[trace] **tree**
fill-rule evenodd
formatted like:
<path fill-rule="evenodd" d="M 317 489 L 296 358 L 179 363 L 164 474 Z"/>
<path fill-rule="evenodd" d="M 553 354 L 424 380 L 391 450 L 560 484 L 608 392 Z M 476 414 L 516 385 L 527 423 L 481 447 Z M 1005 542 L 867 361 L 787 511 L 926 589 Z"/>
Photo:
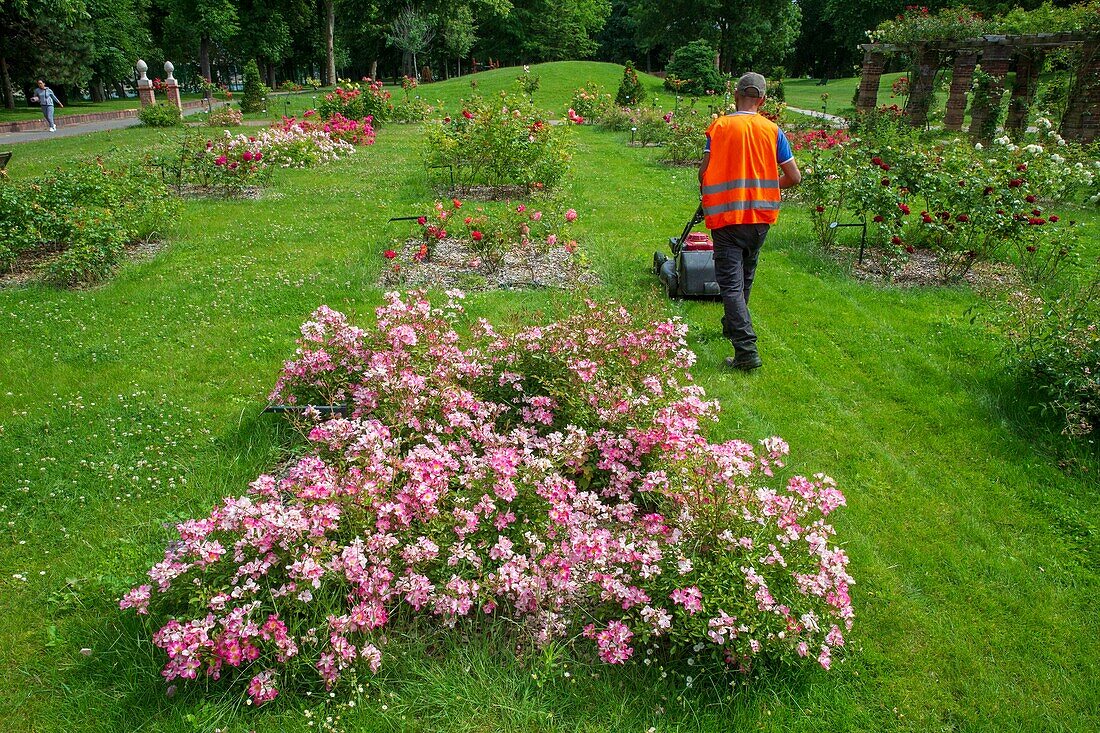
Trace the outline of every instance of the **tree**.
<path fill-rule="evenodd" d="M 594 37 L 604 26 L 611 11 L 611 0 L 516 0 L 513 11 L 510 16 L 510 29 L 525 60 L 547 61 L 584 58 L 594 55 L 599 46 Z"/>
<path fill-rule="evenodd" d="M 207 79 L 212 79 L 211 52 L 215 45 L 224 46 L 234 39 L 239 30 L 239 18 L 235 0 L 161 0 L 164 17 L 164 45 L 166 51 L 176 51 L 179 57 L 194 58 L 194 49 L 198 47 L 200 74 Z"/>
<path fill-rule="evenodd" d="M 761 68 L 781 63 L 791 50 L 797 37 L 801 20 L 800 6 L 793 2 L 775 2 L 771 0 L 637 0 L 631 11 L 638 24 L 639 44 L 648 49 L 662 43 L 673 48 L 701 38 L 712 42 L 718 51 L 720 69 L 727 73 L 743 71 L 753 67 Z"/>
<path fill-rule="evenodd" d="M 50 70 L 49 78 L 68 83 L 78 82 L 82 67 L 87 69 L 71 43 L 72 35 L 69 30 L 74 23 L 88 18 L 87 9 L 83 0 L 0 0 L 0 80 L 4 104 L 7 109 L 14 109 L 14 83 L 18 83 L 29 91 L 31 78 Z"/>
<path fill-rule="evenodd" d="M 472 8 L 467 4 L 461 4 L 453 7 L 447 14 L 442 16 L 441 33 L 443 49 L 447 57 L 457 59 L 457 74 L 461 75 L 462 59 L 469 54 L 477 39 L 477 27 Z"/>
<path fill-rule="evenodd" d="M 716 53 L 713 47 L 706 41 L 697 40 L 678 48 L 673 54 L 666 68 L 666 86 L 688 94 L 699 96 L 709 91 L 715 91 L 724 86 L 722 78 L 714 64 Z M 676 88 L 669 83 L 674 79 L 680 80 L 683 84 Z"/>
<path fill-rule="evenodd" d="M 386 37 L 390 44 L 403 52 L 406 59 L 405 74 L 419 79 L 419 68 L 417 64 L 417 56 L 429 48 L 436 35 L 435 24 L 435 17 L 421 10 L 410 3 L 399 12 L 392 22 Z M 411 73 L 410 75 L 408 63 L 411 58 Z"/>
<path fill-rule="evenodd" d="M 149 27 L 148 0 L 87 0 L 89 18 L 75 26 L 75 33 L 85 36 L 90 46 L 90 72 L 89 91 L 93 101 L 103 101 L 106 97 L 106 86 L 132 78 L 135 60 L 148 56 L 152 43 Z"/>

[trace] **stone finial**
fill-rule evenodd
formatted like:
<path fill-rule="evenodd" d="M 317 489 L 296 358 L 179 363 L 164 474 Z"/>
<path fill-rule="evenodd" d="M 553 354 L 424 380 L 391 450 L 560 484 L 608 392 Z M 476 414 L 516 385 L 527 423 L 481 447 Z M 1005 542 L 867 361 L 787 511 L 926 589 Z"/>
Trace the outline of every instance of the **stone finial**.
<path fill-rule="evenodd" d="M 164 65 L 164 69 L 166 73 L 166 80 L 174 80 L 173 74 L 174 70 L 174 66 L 171 61 L 166 61 Z"/>
<path fill-rule="evenodd" d="M 148 70 L 148 64 L 143 60 L 139 59 L 136 64 L 135 68 L 139 75 L 139 80 L 147 80 L 148 78 L 146 74 Z"/>

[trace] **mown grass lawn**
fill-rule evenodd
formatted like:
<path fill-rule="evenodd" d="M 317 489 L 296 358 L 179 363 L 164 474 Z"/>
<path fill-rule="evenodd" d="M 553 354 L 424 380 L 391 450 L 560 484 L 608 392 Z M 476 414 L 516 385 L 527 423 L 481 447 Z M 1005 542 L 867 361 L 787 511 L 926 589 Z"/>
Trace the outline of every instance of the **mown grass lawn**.
<path fill-rule="evenodd" d="M 188 201 L 166 249 L 152 260 L 128 264 L 109 284 L 79 292 L 32 287 L 0 291 L 0 714 L 8 731 L 312 731 L 304 709 L 341 717 L 345 730 L 460 731 L 882 731 L 1080 731 L 1100 728 L 1096 455 L 1086 448 L 1063 470 L 1048 427 L 1028 410 L 1030 396 L 1003 372 L 998 342 L 970 317 L 982 301 L 967 289 L 896 290 L 859 283 L 808 253 L 809 220 L 788 205 L 764 252 L 752 304 L 766 367 L 751 376 L 724 372 L 717 303 L 664 301 L 647 270 L 653 253 L 681 228 L 697 199 L 694 170 L 662 167 L 654 150 L 628 149 L 622 136 L 579 128 L 575 168 L 566 194 L 580 214 L 577 229 L 604 284 L 594 295 L 621 300 L 644 313 L 681 315 L 690 325 L 699 382 L 724 406 L 716 437 L 758 439 L 777 433 L 790 441 L 795 471 L 831 473 L 849 498 L 836 524 L 852 560 L 857 621 L 847 660 L 832 671 L 775 672 L 725 690 L 639 664 L 614 669 L 568 658 L 516 657 L 500 630 L 473 626 L 447 635 L 420 628 L 348 709 L 320 708 L 323 695 L 285 696 L 258 713 L 216 687 L 182 685 L 168 698 L 145 628 L 117 610 L 117 598 L 162 551 L 169 523 L 201 512 L 278 463 L 294 444 L 277 419 L 259 414 L 282 361 L 291 354 L 298 326 L 321 302 L 365 320 L 382 297 L 376 282 L 386 245 L 410 230 L 386 218 L 420 212 L 433 195 L 420 163 L 420 128 L 390 125 L 351 161 L 315 171 L 280 172 L 262 201 Z M 15 146 L 13 176 L 29 176 L 71 160 L 136 158 L 146 146 L 165 144 L 172 133 L 133 129 Z M 540 291 L 470 295 L 469 310 L 499 322 L 543 319 L 578 306 L 579 295 Z M 558 110 L 582 81 L 618 78 L 601 64 L 547 69 L 536 102 Z M 470 87 L 459 80 L 431 87 L 459 99 Z M 1090 255 L 1096 256 L 1096 214 L 1079 212 L 1089 223 Z"/>

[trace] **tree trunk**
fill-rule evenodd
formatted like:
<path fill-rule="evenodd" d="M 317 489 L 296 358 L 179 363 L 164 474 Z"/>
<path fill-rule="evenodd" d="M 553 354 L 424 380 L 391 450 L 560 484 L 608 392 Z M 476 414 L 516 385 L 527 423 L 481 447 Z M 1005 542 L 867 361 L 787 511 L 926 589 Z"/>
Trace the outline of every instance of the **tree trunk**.
<path fill-rule="evenodd" d="M 369 75 L 372 80 L 376 80 L 378 71 L 378 63 L 377 59 L 372 61 L 370 68 L 370 75 Z"/>
<path fill-rule="evenodd" d="M 0 54 L 0 85 L 2 85 L 2 89 L 3 101 L 5 109 L 11 110 L 15 110 L 14 97 L 11 85 L 11 81 L 8 67 L 6 57 Z"/>
<path fill-rule="evenodd" d="M 276 71 L 275 64 L 270 61 L 266 63 L 265 68 L 267 80 L 267 86 L 273 90 L 276 86 Z"/>
<path fill-rule="evenodd" d="M 91 80 L 89 87 L 90 94 L 92 102 L 104 102 L 106 99 L 105 85 L 100 77 L 96 77 Z"/>
<path fill-rule="evenodd" d="M 336 83 L 335 55 L 334 50 L 335 10 L 334 4 L 336 0 L 325 0 L 326 24 L 326 67 L 330 85 Z"/>
<path fill-rule="evenodd" d="M 457 58 L 457 77 L 461 77 L 462 73 L 461 68 L 461 56 Z"/>
<path fill-rule="evenodd" d="M 203 78 L 208 81 L 213 82 L 210 59 L 210 38 L 204 33 L 200 38 L 200 52 L 199 56 L 200 64 L 200 73 Z M 208 89 L 205 94 L 208 103 L 212 96 L 211 92 Z"/>
<path fill-rule="evenodd" d="M 125 87 L 121 81 L 115 81 L 113 85 L 114 90 L 117 95 L 119 99 L 126 99 L 127 95 Z"/>

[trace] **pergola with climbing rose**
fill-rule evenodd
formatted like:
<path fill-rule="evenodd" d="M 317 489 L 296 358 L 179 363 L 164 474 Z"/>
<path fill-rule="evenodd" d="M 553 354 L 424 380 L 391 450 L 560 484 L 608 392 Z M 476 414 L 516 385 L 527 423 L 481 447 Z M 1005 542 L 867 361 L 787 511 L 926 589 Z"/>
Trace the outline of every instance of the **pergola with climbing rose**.
<path fill-rule="evenodd" d="M 881 75 L 891 54 L 907 53 L 914 61 L 908 100 L 904 113 L 911 125 L 926 126 L 936 73 L 951 60 L 952 76 L 944 121 L 945 129 L 958 131 L 962 129 L 968 96 L 977 65 L 993 79 L 991 102 L 999 105 L 1008 73 L 1014 62 L 1016 70 L 1005 127 L 1011 134 L 1023 131 L 1027 123 L 1029 106 L 1034 96 L 1044 55 L 1054 48 L 1080 47 L 1081 57 L 1059 133 L 1068 140 L 1084 143 L 1096 140 L 1100 127 L 1100 33 L 1091 31 L 1021 35 L 990 35 L 969 39 L 919 42 L 910 47 L 881 43 L 863 44 L 864 58 L 856 108 L 860 113 L 876 109 Z M 992 105 L 976 104 L 971 109 L 971 134 L 978 136 L 985 120 L 996 111 Z"/>

